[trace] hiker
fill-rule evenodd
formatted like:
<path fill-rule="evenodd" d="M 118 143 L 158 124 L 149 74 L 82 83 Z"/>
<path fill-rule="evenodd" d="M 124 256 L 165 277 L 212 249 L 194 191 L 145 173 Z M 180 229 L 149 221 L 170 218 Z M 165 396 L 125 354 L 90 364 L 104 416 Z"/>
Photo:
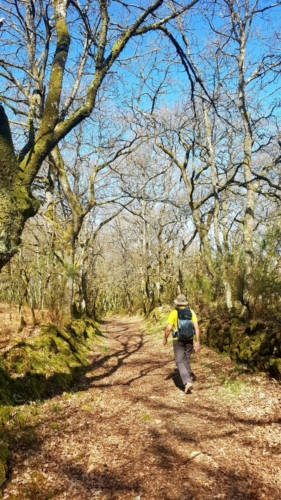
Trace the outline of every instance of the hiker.
<path fill-rule="evenodd" d="M 184 294 L 180 294 L 174 301 L 176 308 L 170 312 L 164 334 L 163 345 L 167 344 L 168 337 L 172 332 L 175 361 L 183 383 L 185 387 L 185 392 L 186 394 L 191 392 L 193 387 L 191 377 L 190 355 L 191 355 L 193 347 L 193 337 L 195 333 L 194 349 L 196 353 L 200 348 L 200 335 L 198 323 L 196 315 L 193 310 L 189 309 L 187 300 Z"/>

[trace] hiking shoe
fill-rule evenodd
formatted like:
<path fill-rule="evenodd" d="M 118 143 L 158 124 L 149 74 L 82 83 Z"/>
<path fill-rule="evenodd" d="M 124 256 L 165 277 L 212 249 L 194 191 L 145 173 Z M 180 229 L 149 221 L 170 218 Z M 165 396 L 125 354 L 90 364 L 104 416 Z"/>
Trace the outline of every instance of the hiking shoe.
<path fill-rule="evenodd" d="M 185 394 L 187 394 L 191 392 L 193 388 L 193 384 L 190 382 L 188 382 L 185 386 Z"/>

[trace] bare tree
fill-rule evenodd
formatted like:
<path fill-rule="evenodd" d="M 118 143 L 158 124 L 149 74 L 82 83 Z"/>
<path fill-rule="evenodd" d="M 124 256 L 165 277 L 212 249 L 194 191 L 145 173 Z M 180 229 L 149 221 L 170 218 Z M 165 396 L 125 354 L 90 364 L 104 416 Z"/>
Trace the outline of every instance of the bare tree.
<path fill-rule="evenodd" d="M 225 190 L 218 172 L 218 149 L 215 145 L 213 123 L 216 116 L 228 135 L 233 126 L 232 137 L 236 136 L 236 149 L 232 159 L 232 174 L 231 183 L 237 183 L 244 192 L 243 203 L 244 214 L 240 214 L 240 222 L 243 226 L 244 272 L 244 291 L 240 298 L 246 310 L 251 314 L 251 289 L 254 261 L 254 236 L 257 189 L 255 166 L 261 153 L 276 140 L 277 130 L 272 127 L 272 133 L 265 131 L 264 125 L 270 117 L 272 125 L 277 118 L 276 104 L 264 96 L 269 94 L 272 100 L 278 89 L 281 61 L 279 53 L 272 45 L 273 38 L 280 42 L 269 29 L 269 19 L 263 18 L 281 6 L 279 1 L 266 5 L 260 0 L 248 1 L 242 4 L 233 0 L 224 0 L 215 3 L 212 10 L 205 14 L 206 24 L 210 38 L 204 51 L 199 43 L 196 54 L 196 45 L 191 45 L 187 36 L 188 32 L 180 17 L 175 20 L 182 39 L 176 37 L 174 31 L 165 26 L 159 28 L 172 42 L 190 85 L 193 114 L 192 121 L 201 120 L 205 130 L 205 144 L 202 145 L 199 126 L 194 132 L 192 139 L 186 142 L 186 161 L 177 163 L 189 193 L 193 193 L 193 188 L 190 178 L 184 179 L 188 164 L 187 159 L 200 147 L 206 171 L 210 176 L 212 188 L 206 199 L 203 195 L 204 207 L 210 195 L 214 205 L 205 221 L 209 222 L 206 235 L 200 227 L 201 221 L 197 216 L 196 228 L 202 242 L 204 238 L 205 256 L 210 255 L 207 236 L 212 224 L 217 248 L 221 250 L 218 228 L 218 216 L 222 205 L 220 198 Z M 174 153 L 164 142 L 158 144 L 171 158 Z M 231 306 L 230 287 L 224 277 L 229 306 Z M 270 167 L 264 171 L 264 181 L 272 184 L 266 173 Z M 259 29 L 267 30 L 267 34 L 259 37 Z M 279 152 L 272 164 L 280 164 Z M 202 111 L 198 115 L 198 100 Z M 212 259 L 208 258 L 210 272 Z M 193 218 L 197 214 L 193 209 Z M 228 178 L 226 185 L 230 186 Z M 212 114 L 214 119 L 210 120 Z"/>
<path fill-rule="evenodd" d="M 70 318 L 74 312 L 74 293 L 75 275 L 77 280 L 79 266 L 77 262 L 75 253 L 79 237 L 85 218 L 96 209 L 110 205 L 111 207 L 104 216 L 99 215 L 100 222 L 96 224 L 95 233 L 122 211 L 131 201 L 125 197 L 112 174 L 111 166 L 130 154 L 138 145 L 137 137 L 127 140 L 118 141 L 118 137 L 110 137 L 111 146 L 106 140 L 104 145 L 98 143 L 92 147 L 92 136 L 87 130 L 88 140 L 79 126 L 74 133 L 73 142 L 61 143 L 61 152 L 57 145 L 49 155 L 49 163 L 56 173 L 58 186 L 62 193 L 69 212 L 63 234 L 64 248 L 60 258 L 68 276 L 68 282 L 65 293 L 65 308 Z M 86 240 L 89 244 L 87 236 L 82 245 L 86 248 Z M 90 216 L 94 218 L 95 214 Z"/>
<path fill-rule="evenodd" d="M 5 0 L 2 4 L 0 10 L 5 20 L 1 29 L 1 80 L 3 87 L 1 101 L 9 111 L 9 115 L 22 118 L 27 131 L 24 136 L 18 139 L 22 146 L 15 151 L 8 118 L 2 105 L 0 108 L 0 141 L 1 163 L 0 194 L 1 201 L 0 210 L 0 267 L 4 265 L 17 250 L 25 221 L 37 212 L 39 205 L 32 195 L 31 186 L 44 160 L 68 133 L 91 114 L 96 105 L 98 92 L 105 83 L 115 63 L 133 38 L 140 37 L 164 24 L 192 7 L 199 0 L 194 0 L 181 6 L 176 2 L 171 2 L 176 8 L 171 12 L 169 5 L 162 0 L 157 0 L 142 7 L 115 1 L 110 7 L 105 0 L 86 1 L 83 5 L 74 1 L 60 0 L 45 0 L 41 2 L 10 0 Z M 22 130 L 21 123 L 17 121 L 18 133 Z"/>

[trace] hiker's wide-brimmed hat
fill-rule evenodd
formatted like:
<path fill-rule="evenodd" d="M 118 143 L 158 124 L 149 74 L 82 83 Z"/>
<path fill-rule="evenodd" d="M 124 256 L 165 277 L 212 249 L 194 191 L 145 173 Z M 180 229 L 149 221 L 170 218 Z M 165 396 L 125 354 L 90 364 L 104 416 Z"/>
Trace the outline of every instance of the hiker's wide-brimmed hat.
<path fill-rule="evenodd" d="M 176 299 L 174 301 L 175 304 L 179 306 L 182 305 L 188 305 L 188 302 L 185 296 L 186 295 L 181 294 L 179 295 L 178 295 Z"/>

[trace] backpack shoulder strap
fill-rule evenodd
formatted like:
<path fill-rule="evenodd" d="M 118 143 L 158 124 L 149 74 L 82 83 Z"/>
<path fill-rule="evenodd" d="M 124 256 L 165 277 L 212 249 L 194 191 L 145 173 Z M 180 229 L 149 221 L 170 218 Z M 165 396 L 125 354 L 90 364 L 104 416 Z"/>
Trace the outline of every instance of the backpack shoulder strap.
<path fill-rule="evenodd" d="M 179 308 L 176 308 L 177 314 L 177 329 L 179 329 Z"/>

